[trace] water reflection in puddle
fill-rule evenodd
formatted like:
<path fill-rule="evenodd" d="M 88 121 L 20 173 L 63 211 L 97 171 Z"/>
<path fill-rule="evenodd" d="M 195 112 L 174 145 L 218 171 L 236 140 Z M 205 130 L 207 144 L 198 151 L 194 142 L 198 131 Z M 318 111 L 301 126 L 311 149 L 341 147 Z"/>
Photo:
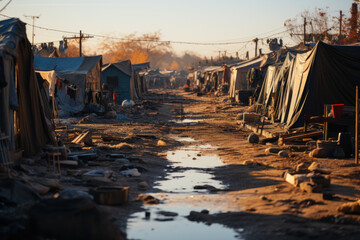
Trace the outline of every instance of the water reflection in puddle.
<path fill-rule="evenodd" d="M 201 121 L 197 119 L 181 118 L 179 119 L 173 119 L 168 122 L 170 122 L 180 124 L 195 124 L 200 122 Z"/>
<path fill-rule="evenodd" d="M 223 166 L 221 159 L 210 151 L 216 150 L 216 147 L 208 144 L 197 144 L 196 140 L 189 138 L 181 138 L 173 136 L 175 140 L 186 142 L 190 144 L 175 151 L 169 151 L 166 156 L 171 164 L 167 171 L 165 178 L 158 180 L 155 184 L 154 188 L 159 189 L 163 193 L 150 193 L 155 197 L 161 200 L 161 204 L 154 206 L 146 206 L 146 211 L 151 213 L 150 218 L 145 218 L 145 212 L 140 212 L 132 215 L 129 220 L 128 225 L 128 239 L 211 239 L 241 239 L 239 235 L 242 229 L 237 231 L 225 227 L 219 224 L 215 224 L 207 225 L 203 223 L 192 222 L 184 218 L 192 211 L 200 211 L 205 209 L 209 210 L 211 214 L 223 211 L 240 211 L 242 210 L 234 201 L 231 197 L 224 193 L 209 194 L 207 190 L 194 190 L 194 186 L 201 185 L 210 185 L 217 189 L 226 189 L 226 186 L 220 181 L 216 180 L 209 170 L 215 167 Z M 158 214 L 159 211 L 168 211 L 177 213 L 179 216 L 171 217 L 166 217 Z"/>

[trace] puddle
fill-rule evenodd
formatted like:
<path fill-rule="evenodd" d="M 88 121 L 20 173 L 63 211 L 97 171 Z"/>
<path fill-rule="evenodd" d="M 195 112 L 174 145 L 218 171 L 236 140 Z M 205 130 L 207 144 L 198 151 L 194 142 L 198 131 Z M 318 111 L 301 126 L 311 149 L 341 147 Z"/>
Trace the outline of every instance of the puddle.
<path fill-rule="evenodd" d="M 221 192 L 212 193 L 205 189 L 194 189 L 195 186 L 209 185 L 217 189 L 225 189 L 228 187 L 219 180 L 214 179 L 211 169 L 224 165 L 218 155 L 211 153 L 218 147 L 207 144 L 201 144 L 197 141 L 188 137 L 182 138 L 183 137 L 171 136 L 176 140 L 188 143 L 187 145 L 177 150 L 167 152 L 167 158 L 170 163 L 165 177 L 155 182 L 154 188 L 158 189 L 162 193 L 149 193 L 163 202 L 158 205 L 145 206 L 146 211 L 150 213 L 150 217 L 145 219 L 145 211 L 136 213 L 129 217 L 127 235 L 128 239 L 189 239 L 242 239 L 240 236 L 244 229 L 231 229 L 219 224 L 211 224 L 199 223 L 190 221 L 185 217 L 192 211 L 197 211 L 208 210 L 211 214 L 230 211 L 243 211 L 242 207 L 238 205 L 234 199 L 225 192 Z M 166 217 L 157 213 L 160 211 L 168 211 L 177 213 L 178 215 L 174 217 Z"/>
<path fill-rule="evenodd" d="M 200 122 L 201 121 L 197 119 L 181 118 L 183 119 L 179 118 L 181 119 L 173 119 L 168 122 L 170 122 L 180 124 L 196 124 Z"/>

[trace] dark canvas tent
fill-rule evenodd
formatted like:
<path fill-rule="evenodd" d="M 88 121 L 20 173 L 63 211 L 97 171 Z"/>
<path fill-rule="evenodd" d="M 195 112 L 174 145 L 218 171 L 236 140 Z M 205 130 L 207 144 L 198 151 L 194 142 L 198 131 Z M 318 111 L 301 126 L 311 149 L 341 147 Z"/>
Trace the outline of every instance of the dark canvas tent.
<path fill-rule="evenodd" d="M 329 45 L 319 41 L 311 51 L 301 54 L 297 54 L 293 60 L 290 67 L 286 85 L 284 89 L 280 100 L 281 106 L 279 109 L 279 118 L 284 125 L 288 128 L 300 124 L 304 115 L 314 116 L 323 114 L 324 105 L 342 103 L 346 105 L 355 106 L 355 87 L 360 84 L 360 46 L 341 46 Z"/>
<path fill-rule="evenodd" d="M 26 31 L 25 24 L 18 19 L 13 18 L 4 21 L 0 21 L 0 108 L 0 129 L 5 135 L 9 137 L 10 150 L 23 148 L 25 155 L 33 155 L 43 148 L 46 143 L 50 141 L 54 142 L 54 134 L 49 117 L 45 113 L 46 108 L 50 113 L 48 103 L 42 97 L 38 81 L 36 78 L 33 63 L 33 55 L 30 44 L 26 36 Z"/>
<path fill-rule="evenodd" d="M 95 103 L 98 95 L 101 93 L 101 74 L 102 56 L 57 58 L 43 57 L 35 56 L 34 61 L 35 70 L 38 72 L 55 71 L 57 79 L 56 80 L 56 99 L 59 106 L 63 111 L 71 113 L 77 113 L 83 110 L 86 103 Z M 50 85 L 54 85 L 54 78 L 50 79 L 46 79 Z"/>

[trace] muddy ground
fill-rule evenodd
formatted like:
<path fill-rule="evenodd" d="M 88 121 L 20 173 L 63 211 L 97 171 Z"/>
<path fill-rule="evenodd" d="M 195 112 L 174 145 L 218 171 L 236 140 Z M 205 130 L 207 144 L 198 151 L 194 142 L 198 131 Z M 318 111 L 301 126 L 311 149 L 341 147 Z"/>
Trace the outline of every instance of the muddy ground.
<path fill-rule="evenodd" d="M 254 144 L 248 143 L 247 138 L 250 132 L 236 124 L 236 115 L 247 107 L 231 103 L 226 97 L 200 96 L 178 90 L 151 90 L 144 101 L 138 102 L 135 107 L 128 109 L 114 107 L 117 113 L 125 115 L 133 120 L 129 121 L 111 119 L 107 116 L 98 115 L 62 120 L 58 125 L 67 126 L 67 131 L 58 131 L 65 145 L 69 146 L 71 151 L 91 151 L 97 153 L 97 159 L 83 162 L 75 169 L 62 167 L 62 178 L 56 178 L 52 172 L 47 170 L 47 162 L 44 152 L 33 158 L 22 159 L 13 174 L 13 178 L 24 179 L 35 177 L 59 179 L 60 189 L 44 192 L 42 198 L 51 198 L 62 189 L 70 189 L 87 191 L 91 188 L 105 185 L 130 186 L 129 202 L 123 206 L 115 206 L 97 205 L 100 210 L 108 214 L 108 219 L 123 231 L 123 237 L 118 234 L 117 239 L 125 238 L 128 230 L 128 219 L 131 214 L 144 211 L 142 201 L 136 200 L 140 194 L 160 192 L 153 183 L 165 176 L 165 169 L 168 169 L 167 153 L 187 144 L 176 140 L 172 136 L 189 137 L 217 147 L 214 151 L 219 156 L 226 166 L 208 169 L 217 179 L 222 181 L 227 187 L 218 191 L 226 205 L 221 213 L 197 214 L 189 217 L 189 221 L 197 221 L 209 224 L 218 223 L 234 229 L 242 229 L 240 239 L 359 239 L 360 235 L 359 221 L 360 216 L 340 213 L 336 208 L 343 203 L 354 201 L 360 198 L 360 167 L 353 164 L 353 159 L 313 159 L 303 152 L 292 152 L 292 156 L 284 158 L 264 151 L 270 145 Z M 331 169 L 331 186 L 325 191 L 334 194 L 333 200 L 324 200 L 322 193 L 306 193 L 284 181 L 283 174 L 286 170 L 293 169 L 298 163 L 310 163 L 314 161 L 320 163 Z M 19 231 L 28 234 L 24 227 L 11 225 L 19 216 L 18 206 L 2 204 L 0 220 L 4 224 L 1 230 L 2 236 L 24 236 L 13 232 Z M 123 164 L 109 159 L 106 155 L 120 152 L 130 161 L 129 165 L 137 168 L 142 176 L 125 176 L 120 173 L 125 169 Z M 88 130 L 92 132 L 93 146 L 76 146 L 70 142 L 80 133 Z M 111 179 L 85 178 L 82 174 L 93 169 L 112 170 L 113 174 Z M 159 147 L 159 140 L 165 141 L 165 145 Z M 6 219 L 3 215 L 14 216 Z M 24 217 L 28 213 L 25 206 Z M 35 236 L 42 235 L 38 233 L 31 233 Z"/>

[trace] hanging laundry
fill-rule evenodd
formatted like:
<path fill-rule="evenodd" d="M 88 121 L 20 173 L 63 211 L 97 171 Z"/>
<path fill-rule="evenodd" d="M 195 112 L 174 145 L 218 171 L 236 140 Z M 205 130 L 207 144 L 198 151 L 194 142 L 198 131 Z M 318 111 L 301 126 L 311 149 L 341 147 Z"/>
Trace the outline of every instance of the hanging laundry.
<path fill-rule="evenodd" d="M 62 82 L 60 78 L 56 78 L 56 87 L 61 90 L 62 90 L 63 86 Z"/>

